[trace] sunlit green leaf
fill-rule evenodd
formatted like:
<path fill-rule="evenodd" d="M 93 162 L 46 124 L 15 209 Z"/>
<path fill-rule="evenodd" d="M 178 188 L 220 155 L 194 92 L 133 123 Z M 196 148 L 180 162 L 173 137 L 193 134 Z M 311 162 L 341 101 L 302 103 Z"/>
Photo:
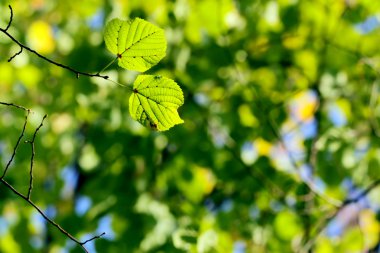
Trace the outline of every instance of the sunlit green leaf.
<path fill-rule="evenodd" d="M 110 21 L 106 26 L 104 34 L 105 43 L 109 51 L 116 55 L 118 58 L 118 63 L 120 67 L 132 70 L 143 72 L 155 65 L 166 55 L 166 49 L 167 45 L 165 35 L 163 30 L 148 22 L 142 19 L 138 18 L 128 21 L 124 21 L 116 18 Z"/>
<path fill-rule="evenodd" d="M 184 102 L 183 94 L 181 88 L 172 80 L 164 77 L 149 75 L 139 75 L 137 78 L 133 86 L 133 93 L 129 100 L 129 108 L 132 118 L 138 121 L 142 124 L 151 127 L 151 128 L 159 131 L 163 131 L 167 130 L 175 125 L 185 122 L 180 117 L 177 110 Z"/>

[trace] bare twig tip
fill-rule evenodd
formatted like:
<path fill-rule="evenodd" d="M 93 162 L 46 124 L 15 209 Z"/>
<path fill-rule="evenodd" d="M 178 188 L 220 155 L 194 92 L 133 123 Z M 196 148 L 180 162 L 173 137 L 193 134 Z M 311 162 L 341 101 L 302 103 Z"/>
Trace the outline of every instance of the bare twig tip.
<path fill-rule="evenodd" d="M 8 6 L 10 10 L 10 19 L 7 26 L 4 30 L 5 31 L 7 31 L 11 25 L 13 18 L 13 11 L 11 5 L 8 5 Z"/>
<path fill-rule="evenodd" d="M 98 239 L 105 235 L 107 233 L 103 232 L 102 234 L 95 236 L 79 244 L 83 246 L 84 245 L 87 243 L 96 239 Z"/>
<path fill-rule="evenodd" d="M 23 49 L 23 47 L 21 47 L 20 51 L 16 53 L 11 57 L 8 59 L 8 62 L 11 62 L 14 58 L 22 53 Z"/>

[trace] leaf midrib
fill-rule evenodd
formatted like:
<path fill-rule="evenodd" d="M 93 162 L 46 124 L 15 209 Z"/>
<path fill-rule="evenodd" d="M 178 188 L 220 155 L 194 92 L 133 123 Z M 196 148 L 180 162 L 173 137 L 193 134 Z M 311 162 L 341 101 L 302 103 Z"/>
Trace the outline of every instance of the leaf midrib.
<path fill-rule="evenodd" d="M 146 36 L 142 38 L 138 41 L 134 43 L 130 44 L 132 45 L 130 46 L 124 50 L 121 54 L 119 53 L 121 55 L 123 55 L 126 51 L 130 49 L 137 44 L 142 42 L 142 41 L 160 31 L 154 31 L 153 33 L 149 34 Z M 117 41 L 119 40 L 119 35 L 120 31 L 119 29 Z M 128 33 L 128 35 L 127 38 L 129 35 Z"/>

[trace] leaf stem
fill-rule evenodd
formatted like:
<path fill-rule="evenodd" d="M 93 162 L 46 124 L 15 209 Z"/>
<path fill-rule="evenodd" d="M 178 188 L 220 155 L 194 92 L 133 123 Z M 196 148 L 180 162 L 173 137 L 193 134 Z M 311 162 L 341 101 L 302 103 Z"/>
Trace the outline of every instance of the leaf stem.
<path fill-rule="evenodd" d="M 109 79 L 107 80 L 110 81 L 120 86 L 126 88 L 130 88 L 128 89 L 132 90 L 132 86 L 128 85 L 125 85 L 113 80 Z"/>
<path fill-rule="evenodd" d="M 98 74 L 99 74 L 104 71 L 112 65 L 118 58 L 116 56 L 111 62 L 107 64 L 104 68 L 97 73 Z"/>

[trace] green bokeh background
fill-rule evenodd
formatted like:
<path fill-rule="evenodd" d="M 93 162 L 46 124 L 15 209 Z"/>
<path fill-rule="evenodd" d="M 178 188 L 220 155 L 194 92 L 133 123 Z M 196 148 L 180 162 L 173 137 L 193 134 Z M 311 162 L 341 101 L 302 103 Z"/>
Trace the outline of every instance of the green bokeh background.
<path fill-rule="evenodd" d="M 49 115 L 36 140 L 35 179 L 32 200 L 67 231 L 81 240 L 106 232 L 104 237 L 86 244 L 90 252 L 225 252 L 301 252 L 307 241 L 313 240 L 311 253 L 363 252 L 378 247 L 380 230 L 379 218 L 380 190 L 375 189 L 359 202 L 348 206 L 316 237 L 318 223 L 337 208 L 330 202 L 344 201 L 378 178 L 380 170 L 379 87 L 380 2 L 369 0 L 280 0 L 276 1 L 236 0 L 151 0 L 113 1 L 85 0 L 79 1 L 21 0 L 8 2 L 0 0 L 0 27 L 6 27 L 9 19 L 8 3 L 13 6 L 14 16 L 9 32 L 16 38 L 49 58 L 85 72 L 97 73 L 114 57 L 106 50 L 102 36 L 105 23 L 115 17 L 123 19 L 141 17 L 164 29 L 168 42 L 167 57 L 146 73 L 164 75 L 175 80 L 183 90 L 186 103 L 178 110 L 185 123 L 165 132 L 155 132 L 132 120 L 128 112 L 128 90 L 110 81 L 82 76 L 77 79 L 74 73 L 50 64 L 30 53 L 24 52 L 8 64 L 7 60 L 20 50 L 5 34 L 0 34 L 0 101 L 18 104 L 31 109 L 25 140 L 30 139 L 45 113 Z M 81 252 L 80 248 L 56 229 L 45 222 L 34 209 L 0 184 L 0 253 L 39 252 Z M 2 105 L 0 109 L 0 161 L 3 169 L 9 159 L 23 125 L 25 112 Z M 24 194 L 29 186 L 30 146 L 23 143 L 5 179 Z M 139 73 L 122 69 L 115 64 L 104 72 L 113 80 L 130 86 Z"/>

